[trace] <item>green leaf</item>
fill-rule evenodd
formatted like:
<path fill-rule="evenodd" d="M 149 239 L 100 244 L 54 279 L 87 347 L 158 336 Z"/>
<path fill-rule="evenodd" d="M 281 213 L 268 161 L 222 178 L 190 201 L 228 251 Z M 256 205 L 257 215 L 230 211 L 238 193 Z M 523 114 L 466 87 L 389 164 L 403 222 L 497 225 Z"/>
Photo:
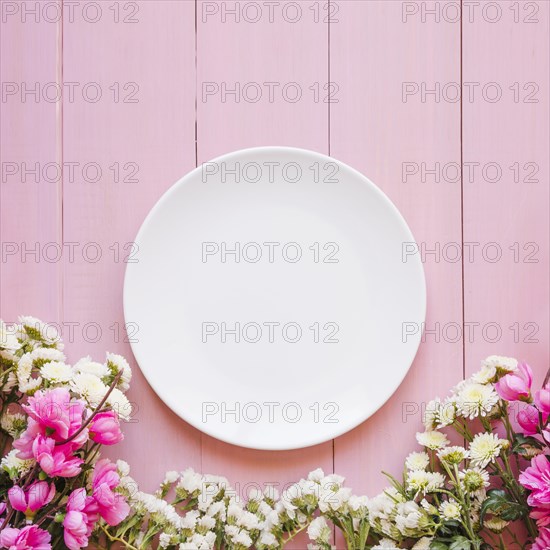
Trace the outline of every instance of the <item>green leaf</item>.
<path fill-rule="evenodd" d="M 471 541 L 465 537 L 463 536 L 458 536 L 453 539 L 453 542 L 449 545 L 449 550 L 470 550 L 471 548 Z"/>
<path fill-rule="evenodd" d="M 431 542 L 430 546 L 430 550 L 446 550 L 450 549 L 448 545 L 442 542 L 435 540 Z"/>
<path fill-rule="evenodd" d="M 499 489 L 493 489 L 488 492 L 488 496 L 481 506 L 480 515 L 480 522 L 482 526 L 487 512 L 497 516 L 506 521 L 513 521 L 525 516 L 528 511 L 527 507 L 512 501 L 506 491 Z"/>

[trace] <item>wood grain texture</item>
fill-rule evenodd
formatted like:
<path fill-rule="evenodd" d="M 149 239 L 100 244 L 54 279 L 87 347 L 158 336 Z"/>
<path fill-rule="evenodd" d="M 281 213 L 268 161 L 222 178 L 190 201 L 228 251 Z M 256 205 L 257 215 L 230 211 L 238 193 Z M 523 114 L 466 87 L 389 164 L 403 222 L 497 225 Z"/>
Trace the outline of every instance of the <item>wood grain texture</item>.
<path fill-rule="evenodd" d="M 542 382 L 548 368 L 550 355 L 549 290 L 550 189 L 549 184 L 550 127 L 549 84 L 550 51 L 549 32 L 550 4 L 544 1 L 517 4 L 502 1 L 490 12 L 464 24 L 464 81 L 471 83 L 471 93 L 464 97 L 464 161 L 472 166 L 464 180 L 464 241 L 472 244 L 465 262 L 465 319 L 471 326 L 471 341 L 466 341 L 466 364 L 468 372 L 477 369 L 480 359 L 490 354 L 511 355 L 532 365 L 537 375 L 537 383 Z"/>
<path fill-rule="evenodd" d="M 61 307 L 61 264 L 55 260 L 62 241 L 61 206 L 61 182 L 59 156 L 60 135 L 58 114 L 62 102 L 56 101 L 57 89 L 61 81 L 58 60 L 60 41 L 57 24 L 45 20 L 40 14 L 22 13 L 14 2 L 8 8 L 2 3 L 2 20 L 0 34 L 0 77 L 2 84 L 2 95 L 0 107 L 0 161 L 1 165 L 0 194 L 0 238 L 2 242 L 2 254 L 0 268 L 0 317 L 7 321 L 15 321 L 18 315 L 33 315 L 53 323 L 59 323 Z M 53 10 L 49 18 L 55 19 Z"/>
<path fill-rule="evenodd" d="M 137 22 L 124 22 L 131 12 L 121 9 L 129 3 L 121 2 L 118 23 L 114 19 L 115 13 L 104 5 L 101 19 L 94 24 L 75 16 L 75 23 L 64 23 L 64 79 L 85 86 L 91 83 L 88 96 L 93 97 L 97 87 L 102 94 L 98 102 L 83 100 L 82 95 L 72 103 L 65 103 L 63 115 L 64 162 L 96 163 L 103 175 L 96 183 L 93 168 L 71 182 L 66 173 L 63 196 L 65 241 L 75 242 L 84 253 L 64 264 L 64 319 L 75 324 L 75 338 L 69 347 L 72 360 L 88 353 L 101 360 L 106 349 L 131 357 L 131 353 L 124 327 L 122 304 L 123 277 L 127 261 L 139 261 L 139 253 L 130 246 L 145 216 L 160 196 L 178 179 L 195 166 L 194 126 L 195 112 L 194 5 L 190 2 L 139 2 L 139 11 L 130 17 Z M 182 421 L 164 405 L 135 367 L 135 380 L 128 396 L 137 407 L 119 453 L 133 463 L 134 474 L 147 491 L 161 482 L 165 470 L 189 466 L 200 468 L 200 437 L 198 432 Z M 129 328 L 130 338 L 140 338 L 139 327 Z M 142 291 L 153 292 L 159 281 L 151 281 L 151 287 Z M 114 163 L 119 165 L 119 181 L 115 181 Z M 102 257 L 94 262 L 98 249 Z M 97 340 L 96 327 L 102 332 Z"/>

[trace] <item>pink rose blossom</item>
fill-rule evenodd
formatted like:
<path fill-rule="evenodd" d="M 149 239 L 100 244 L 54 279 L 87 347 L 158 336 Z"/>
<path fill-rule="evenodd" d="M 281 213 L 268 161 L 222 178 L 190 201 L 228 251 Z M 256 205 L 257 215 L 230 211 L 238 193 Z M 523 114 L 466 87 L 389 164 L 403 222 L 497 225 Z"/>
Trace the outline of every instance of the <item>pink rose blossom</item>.
<path fill-rule="evenodd" d="M 27 517 L 32 517 L 37 510 L 51 502 L 55 494 L 55 486 L 52 482 L 51 486 L 45 481 L 39 481 L 31 484 L 28 488 L 24 490 L 17 485 L 9 489 L 8 495 L 11 505 L 14 509 L 25 513 Z"/>
<path fill-rule="evenodd" d="M 0 533 L 0 545 L 10 550 L 51 550 L 51 537 L 50 533 L 34 525 L 30 525 L 21 529 L 11 528 L 10 527 L 3 529 Z"/>
<path fill-rule="evenodd" d="M 50 438 L 46 438 L 39 434 L 33 443 L 33 454 L 43 471 L 51 477 L 59 476 L 60 477 L 74 477 L 80 474 L 83 460 L 72 455 L 72 451 L 69 445 L 65 445 L 55 446 L 55 441 Z"/>
<path fill-rule="evenodd" d="M 130 510 L 129 506 L 122 495 L 116 493 L 112 490 L 117 488 L 120 481 L 120 478 L 116 470 L 116 466 L 107 459 L 101 459 L 95 465 L 92 478 L 93 492 L 93 496 L 98 506 L 98 511 L 101 516 L 108 524 L 113 526 L 118 524 L 126 518 Z"/>
<path fill-rule="evenodd" d="M 85 488 L 81 488 L 72 492 L 69 497 L 66 508 L 67 512 L 63 522 L 65 544 L 69 550 L 77 550 L 88 546 L 89 538 L 97 521 L 98 517 L 97 511 L 98 507 L 93 497 L 87 496 Z"/>
<path fill-rule="evenodd" d="M 508 374 L 501 379 L 495 384 L 495 388 L 500 397 L 508 401 L 516 401 L 521 400 L 526 401 L 530 400 L 531 395 L 532 373 L 532 369 L 525 363 L 518 365 L 518 370 L 514 373 Z"/>
<path fill-rule="evenodd" d="M 536 392 L 535 397 L 535 403 L 537 407 L 543 414 L 550 415 L 550 388 L 544 388 Z"/>
<path fill-rule="evenodd" d="M 523 430 L 524 434 L 529 435 L 533 435 L 538 433 L 539 423 L 539 411 L 535 406 L 529 405 L 518 413 L 518 422 Z"/>
<path fill-rule="evenodd" d="M 118 443 L 123 440 L 123 435 L 121 431 L 117 413 L 111 410 L 97 413 L 94 417 L 89 426 L 90 438 L 95 442 L 105 445 L 113 445 Z"/>
<path fill-rule="evenodd" d="M 535 541 L 530 550 L 548 550 L 550 547 L 550 530 L 546 528 L 539 529 L 539 537 Z"/>

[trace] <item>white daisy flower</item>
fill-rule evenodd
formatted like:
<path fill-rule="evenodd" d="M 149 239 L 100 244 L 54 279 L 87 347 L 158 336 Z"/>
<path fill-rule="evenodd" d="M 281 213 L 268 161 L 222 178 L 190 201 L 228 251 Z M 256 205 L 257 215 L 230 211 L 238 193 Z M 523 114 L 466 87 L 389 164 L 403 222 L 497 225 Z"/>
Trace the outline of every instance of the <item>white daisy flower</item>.
<path fill-rule="evenodd" d="M 89 403 L 93 407 L 97 406 L 101 402 L 108 390 L 107 386 L 101 381 L 101 379 L 94 375 L 89 373 L 81 373 L 75 374 L 70 384 L 72 389 Z"/>
<path fill-rule="evenodd" d="M 0 348 L 13 352 L 17 351 L 21 346 L 17 338 L 13 329 L 6 326 L 4 322 L 0 318 Z"/>
<path fill-rule="evenodd" d="M 508 443 L 500 439 L 496 434 L 490 433 L 480 433 L 475 435 L 473 440 L 470 444 L 469 450 L 472 465 L 483 468 L 493 461 L 499 456 L 504 444 Z"/>
<path fill-rule="evenodd" d="M 115 387 L 108 396 L 107 403 L 118 415 L 118 416 L 124 420 L 130 420 L 132 413 L 132 405 L 122 391 Z"/>
<path fill-rule="evenodd" d="M 71 366 L 61 362 L 53 361 L 44 364 L 41 368 L 40 371 L 42 378 L 53 383 L 66 383 L 73 379 L 74 372 Z"/>
<path fill-rule="evenodd" d="M 27 417 L 20 413 L 11 413 L 7 412 L 2 416 L 1 423 L 1 427 L 15 439 L 19 437 L 22 432 L 26 429 L 27 423 Z"/>
<path fill-rule="evenodd" d="M 28 460 L 24 460 L 17 457 L 18 451 L 17 449 L 13 449 L 2 458 L 0 462 L 0 467 L 6 472 L 12 480 L 16 479 L 28 473 L 36 461 L 32 459 Z"/>
<path fill-rule="evenodd" d="M 492 385 L 486 385 L 473 382 L 469 382 L 461 388 L 456 397 L 457 410 L 466 418 L 473 419 L 480 416 L 485 416 L 490 413 L 499 400 L 499 397 Z"/>
<path fill-rule="evenodd" d="M 440 450 L 437 454 L 440 460 L 448 464 L 459 464 L 466 459 L 469 455 L 468 451 L 464 448 L 460 446 L 451 446 Z"/>
<path fill-rule="evenodd" d="M 448 520 L 453 520 L 460 519 L 461 515 L 461 507 L 457 502 L 453 500 L 448 500 L 450 501 L 445 501 L 440 505 L 439 510 L 442 516 L 443 517 Z"/>
<path fill-rule="evenodd" d="M 462 485 L 467 492 L 474 493 L 484 489 L 490 485 L 490 477 L 488 472 L 481 468 L 471 468 L 459 472 L 459 479 Z"/>
<path fill-rule="evenodd" d="M 517 359 L 513 358 L 493 355 L 488 357 L 482 362 L 482 366 L 486 366 L 493 367 L 499 372 L 504 374 L 513 372 L 517 370 L 518 363 Z"/>
<path fill-rule="evenodd" d="M 486 363 L 482 362 L 482 366 L 480 370 L 474 374 L 471 378 L 474 382 L 482 384 L 486 384 L 490 382 L 495 379 L 497 372 L 496 366 L 494 364 Z"/>
<path fill-rule="evenodd" d="M 416 433 L 416 438 L 419 444 L 424 447 L 434 450 L 440 449 L 446 446 L 450 443 L 448 439 L 444 433 L 434 430 L 429 431 Z"/>
<path fill-rule="evenodd" d="M 105 377 L 109 374 L 109 370 L 107 366 L 101 363 L 92 361 L 91 357 L 87 356 L 79 360 L 73 367 L 76 373 L 83 373 L 92 374 L 101 379 Z"/>
<path fill-rule="evenodd" d="M 112 353 L 107 353 L 106 358 L 107 366 L 115 376 L 120 372 L 122 372 L 122 374 L 117 385 L 122 392 L 128 391 L 132 375 L 132 371 L 130 365 L 124 357 L 120 355 Z"/>
<path fill-rule="evenodd" d="M 411 452 L 407 457 L 405 463 L 407 470 L 425 470 L 429 464 L 430 461 L 429 456 L 426 452 Z"/>

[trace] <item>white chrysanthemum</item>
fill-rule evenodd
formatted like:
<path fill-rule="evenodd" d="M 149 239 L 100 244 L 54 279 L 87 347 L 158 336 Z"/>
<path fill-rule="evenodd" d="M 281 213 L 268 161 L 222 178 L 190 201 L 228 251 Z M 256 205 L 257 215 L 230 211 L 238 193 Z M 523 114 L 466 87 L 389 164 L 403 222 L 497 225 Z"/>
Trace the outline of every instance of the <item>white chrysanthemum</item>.
<path fill-rule="evenodd" d="M 407 481 L 408 487 L 416 492 L 426 493 L 435 491 L 443 487 L 445 482 L 444 476 L 438 472 L 427 472 L 423 470 L 410 470 L 407 475 Z"/>
<path fill-rule="evenodd" d="M 15 479 L 28 473 L 35 462 L 33 459 L 28 460 L 24 460 L 17 457 L 18 451 L 17 449 L 13 449 L 0 460 L 0 467 L 8 474 L 11 479 Z"/>
<path fill-rule="evenodd" d="M 474 382 L 482 384 L 486 384 L 492 381 L 495 377 L 497 373 L 496 365 L 492 364 L 482 363 L 482 366 L 480 370 L 474 374 L 473 374 L 471 378 Z"/>
<path fill-rule="evenodd" d="M 407 470 L 425 470 L 429 464 L 429 455 L 425 452 L 411 452 L 407 457 L 405 463 Z"/>
<path fill-rule="evenodd" d="M 461 515 L 461 507 L 457 502 L 453 500 L 448 500 L 450 501 L 445 501 L 440 505 L 439 510 L 443 518 L 447 520 L 453 520 L 460 519 Z"/>
<path fill-rule="evenodd" d="M 499 400 L 498 395 L 492 386 L 471 382 L 462 387 L 457 394 L 456 399 L 457 408 L 460 414 L 466 418 L 473 419 L 480 416 L 485 416 L 490 413 Z"/>
<path fill-rule="evenodd" d="M 21 339 L 26 338 L 32 340 L 41 342 L 44 346 L 51 346 L 61 350 L 64 348 L 63 344 L 57 328 L 53 325 L 45 323 L 36 318 L 29 316 L 19 316 L 19 322 L 20 326 L 18 331 Z"/>
<path fill-rule="evenodd" d="M 489 473 L 485 470 L 481 468 L 471 468 L 459 472 L 459 479 L 465 491 L 472 493 L 476 493 L 483 490 L 490 485 L 490 480 Z"/>
<path fill-rule="evenodd" d="M 331 536 L 331 530 L 323 516 L 315 518 L 308 527 L 307 532 L 310 539 L 318 543 L 328 544 Z"/>
<path fill-rule="evenodd" d="M 17 351 L 21 346 L 15 334 L 14 330 L 6 326 L 0 318 L 0 348 L 13 352 Z"/>
<path fill-rule="evenodd" d="M 475 435 L 473 440 L 470 444 L 469 450 L 472 465 L 483 468 L 493 461 L 499 456 L 505 441 L 501 440 L 496 434 L 490 433 L 480 433 Z"/>
<path fill-rule="evenodd" d="M 422 538 L 418 540 L 414 546 L 413 545 L 412 550 L 428 550 L 430 549 L 433 538 L 429 537 L 422 537 Z"/>
<path fill-rule="evenodd" d="M 1 427 L 15 439 L 19 437 L 22 432 L 26 429 L 27 423 L 27 417 L 20 413 L 11 413 L 7 412 L 2 416 L 1 423 Z"/>
<path fill-rule="evenodd" d="M 40 371 L 42 378 L 53 383 L 66 383 L 72 380 L 74 373 L 73 369 L 71 366 L 61 362 L 53 361 L 44 364 L 41 368 Z"/>
<path fill-rule="evenodd" d="M 416 438 L 419 444 L 424 447 L 434 450 L 440 449 L 446 446 L 450 443 L 448 439 L 444 433 L 434 430 L 429 431 L 416 433 Z"/>
<path fill-rule="evenodd" d="M 464 448 L 460 446 L 452 446 L 441 449 L 437 454 L 440 460 L 448 464 L 459 464 L 466 459 L 469 455 L 468 451 Z"/>
<path fill-rule="evenodd" d="M 26 394 L 31 395 L 42 385 L 42 380 L 41 376 L 36 378 L 30 378 L 27 382 L 19 383 L 19 391 Z"/>
<path fill-rule="evenodd" d="M 484 527 L 488 528 L 488 529 L 497 534 L 502 533 L 505 528 L 509 525 L 509 522 L 495 516 L 488 519 L 485 519 L 484 523 Z"/>
<path fill-rule="evenodd" d="M 99 378 L 102 379 L 108 375 L 109 371 L 108 367 L 104 364 L 97 362 L 92 361 L 91 356 L 86 356 L 78 361 L 74 366 L 74 370 L 78 373 L 85 373 L 94 375 Z"/>
<path fill-rule="evenodd" d="M 132 407 L 129 401 L 125 395 L 118 388 L 114 388 L 109 395 L 107 400 L 107 404 L 116 412 L 117 412 L 118 416 L 124 420 L 130 420 L 132 412 Z"/>
<path fill-rule="evenodd" d="M 517 370 L 518 362 L 516 358 L 506 357 L 493 355 L 488 357 L 482 362 L 482 366 L 493 367 L 502 373 L 509 373 L 513 372 Z"/>
<path fill-rule="evenodd" d="M 438 427 L 439 421 L 439 411 L 441 404 L 440 398 L 435 398 L 427 403 L 424 413 L 424 417 L 423 421 L 426 430 L 432 430 Z"/>
<path fill-rule="evenodd" d="M 116 354 L 110 353 L 106 354 L 107 367 L 112 370 L 113 374 L 115 375 L 122 371 L 121 377 L 117 385 L 121 391 L 127 391 L 129 387 L 132 376 L 132 371 L 130 366 L 127 361 L 123 356 Z"/>
<path fill-rule="evenodd" d="M 75 374 L 71 383 L 71 388 L 91 405 L 96 406 L 101 402 L 108 390 L 107 386 L 101 381 L 101 379 L 94 375 L 89 373 L 78 373 L 80 374 Z"/>

